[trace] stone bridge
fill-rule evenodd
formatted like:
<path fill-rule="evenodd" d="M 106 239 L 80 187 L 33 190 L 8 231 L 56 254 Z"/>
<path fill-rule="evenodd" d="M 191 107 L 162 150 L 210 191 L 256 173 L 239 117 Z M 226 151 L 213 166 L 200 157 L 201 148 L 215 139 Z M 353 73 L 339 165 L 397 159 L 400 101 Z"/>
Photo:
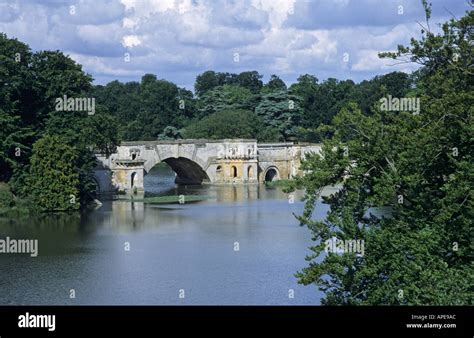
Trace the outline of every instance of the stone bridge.
<path fill-rule="evenodd" d="M 123 142 L 117 148 L 117 152 L 107 157 L 97 153 L 98 165 L 95 171 L 95 177 L 100 193 L 121 192 L 139 192 L 144 190 L 144 177 L 157 163 L 166 162 L 176 174 L 176 184 L 199 184 L 203 183 L 222 184 L 246 184 L 259 183 L 281 179 L 288 179 L 301 174 L 300 165 L 301 161 L 308 152 L 320 152 L 320 144 L 268 143 L 259 143 L 255 140 L 241 139 L 209 140 L 195 139 L 159 141 L 145 141 Z"/>

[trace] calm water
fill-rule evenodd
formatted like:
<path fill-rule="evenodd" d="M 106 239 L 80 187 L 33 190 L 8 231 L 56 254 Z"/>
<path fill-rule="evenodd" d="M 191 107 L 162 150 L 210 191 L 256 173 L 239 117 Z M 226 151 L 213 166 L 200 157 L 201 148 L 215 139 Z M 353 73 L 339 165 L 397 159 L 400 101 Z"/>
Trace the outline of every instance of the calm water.
<path fill-rule="evenodd" d="M 165 167 L 146 176 L 145 185 L 147 192 L 164 195 L 173 194 L 196 194 L 209 196 L 209 200 L 186 204 L 152 205 L 139 202 L 113 201 L 105 202 L 101 208 L 79 215 L 49 215 L 37 219 L 19 220 L 4 220 L 0 222 L 0 237 L 39 239 L 39 256 L 34 258 L 24 254 L 0 254 L 0 304 L 132 304 L 318 304 L 322 294 L 313 286 L 299 286 L 293 274 L 308 264 L 304 259 L 312 243 L 308 229 L 297 224 L 292 212 L 301 213 L 304 205 L 296 197 L 293 205 L 288 202 L 288 196 L 278 188 L 270 189 L 262 185 L 232 186 L 196 186 L 178 187 L 173 184 L 174 173 Z M 328 210 L 319 208 L 316 217 L 320 217 Z M 71 289 L 75 290 L 75 299 L 69 299 Z M 294 299 L 289 298 L 289 289 L 294 289 Z M 126 241 L 130 244 L 130 251 L 125 250 Z"/>

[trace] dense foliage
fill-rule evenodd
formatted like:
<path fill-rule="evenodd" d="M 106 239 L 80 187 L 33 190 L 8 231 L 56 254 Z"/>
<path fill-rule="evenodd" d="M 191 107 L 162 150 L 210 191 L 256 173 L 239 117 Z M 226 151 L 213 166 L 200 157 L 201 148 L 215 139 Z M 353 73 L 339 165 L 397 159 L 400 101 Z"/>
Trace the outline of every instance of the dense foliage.
<path fill-rule="evenodd" d="M 92 170 L 95 165 L 94 149 L 109 155 L 118 143 L 116 118 L 106 113 L 105 109 L 98 107 L 93 115 L 79 109 L 67 110 L 57 110 L 57 99 L 66 97 L 71 98 L 89 98 L 92 87 L 92 78 L 82 70 L 82 66 L 58 51 L 42 51 L 33 53 L 27 45 L 16 40 L 7 38 L 5 34 L 0 34 L 0 181 L 8 181 L 9 187 L 16 196 L 19 204 L 19 199 L 34 199 L 34 204 L 29 208 L 47 211 L 78 209 L 80 203 L 85 204 L 93 197 L 95 186 L 92 180 Z M 69 195 L 74 195 L 75 203 L 69 203 Z"/>
<path fill-rule="evenodd" d="M 416 62 L 422 65 L 416 76 L 413 90 L 408 91 L 400 75 L 391 75 L 399 84 L 392 88 L 399 95 L 415 96 L 420 99 L 421 112 L 405 111 L 386 111 L 381 104 L 369 106 L 350 104 L 334 117 L 331 125 L 321 128 L 330 137 L 324 141 L 322 154 L 310 156 L 302 165 L 308 173 L 296 183 L 306 188 L 305 212 L 297 218 L 312 231 L 315 242 L 308 257 L 309 265 L 296 275 L 304 285 L 315 283 L 325 293 L 324 304 L 339 304 L 358 305 L 362 304 L 447 305 L 472 304 L 474 292 L 472 284 L 473 221 L 474 217 L 473 203 L 473 121 L 474 93 L 472 85 L 473 57 L 472 33 L 474 14 L 471 10 L 465 17 L 443 24 L 441 34 L 435 34 L 425 27 L 421 41 L 412 39 L 410 47 L 399 46 L 397 53 L 382 53 L 381 57 L 391 57 L 401 61 Z M 326 248 L 327 241 L 335 239 L 342 241 L 357 240 L 364 241 L 364 253 L 348 252 L 332 252 Z M 311 215 L 319 203 L 323 187 L 338 184 L 342 186 L 340 191 L 322 200 L 331 207 L 325 219 L 316 219 Z M 386 82 L 379 98 L 390 87 Z M 372 94 L 364 93 L 364 100 L 369 101 Z M 428 20 L 430 7 L 424 3 Z"/>
<path fill-rule="evenodd" d="M 36 207 L 43 211 L 55 211 L 76 210 L 80 207 L 79 198 L 80 181 L 79 178 L 78 161 L 79 157 L 76 149 L 65 142 L 60 137 L 46 135 L 34 144 L 31 160 L 31 164 L 28 177 L 29 196 Z"/>
<path fill-rule="evenodd" d="M 261 135 L 262 130 L 272 130 L 264 127 L 264 122 L 256 115 L 253 112 L 244 110 L 223 110 L 207 116 L 187 128 L 185 132 L 185 138 L 199 138 L 222 139 L 231 138 L 264 139 L 266 135 Z M 267 138 L 272 138 L 275 136 L 270 134 Z"/>
<path fill-rule="evenodd" d="M 192 135 L 204 138 L 214 138 L 218 135 L 225 135 L 229 127 L 222 123 L 223 116 L 230 117 L 230 111 L 239 112 L 245 111 L 246 115 L 228 122 L 237 125 L 242 124 L 241 132 L 236 128 L 228 137 L 248 137 L 249 132 L 245 125 L 249 119 L 264 122 L 258 124 L 260 130 L 254 137 L 261 141 L 290 141 L 294 140 L 316 142 L 320 142 L 326 133 L 317 130 L 320 125 L 329 123 L 336 114 L 350 102 L 356 102 L 367 115 L 370 107 L 384 94 L 403 96 L 411 90 L 412 78 L 405 73 L 395 72 L 356 84 L 350 80 L 341 81 L 331 78 L 320 83 L 316 77 L 306 74 L 299 77 L 296 83 L 287 88 L 286 84 L 276 75 L 272 75 L 267 83 L 263 84 L 261 75 L 254 70 L 238 74 L 207 71 L 197 76 L 195 84 L 195 94 L 166 80 L 157 80 L 156 76 L 151 74 L 144 75 L 141 81 L 124 83 L 113 81 L 104 86 L 100 85 L 94 87 L 92 93 L 101 107 L 117 119 L 120 138 L 126 140 L 150 140 L 189 137 Z"/>

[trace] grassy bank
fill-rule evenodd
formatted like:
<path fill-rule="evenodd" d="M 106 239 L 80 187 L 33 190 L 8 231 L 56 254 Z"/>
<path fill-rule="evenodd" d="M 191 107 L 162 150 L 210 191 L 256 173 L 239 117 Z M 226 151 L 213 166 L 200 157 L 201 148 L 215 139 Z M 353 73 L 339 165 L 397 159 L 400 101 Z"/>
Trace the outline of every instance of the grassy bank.
<path fill-rule="evenodd" d="M 265 184 L 266 186 L 271 188 L 275 187 L 279 187 L 286 188 L 290 187 L 290 185 L 292 181 L 287 179 L 282 179 L 278 180 L 265 182 Z"/>

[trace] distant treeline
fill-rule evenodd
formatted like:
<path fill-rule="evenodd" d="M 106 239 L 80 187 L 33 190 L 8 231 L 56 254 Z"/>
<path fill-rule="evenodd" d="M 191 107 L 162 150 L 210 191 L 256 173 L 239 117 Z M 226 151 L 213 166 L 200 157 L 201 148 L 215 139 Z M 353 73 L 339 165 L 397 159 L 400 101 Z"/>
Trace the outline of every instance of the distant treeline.
<path fill-rule="evenodd" d="M 94 86 L 91 94 L 106 112 L 117 119 L 120 138 L 124 140 L 143 140 L 189 138 L 255 138 L 261 141 L 285 141 L 292 140 L 320 142 L 324 136 L 317 128 L 323 124 L 329 124 L 335 115 L 350 102 L 356 103 L 366 114 L 370 114 L 371 107 L 382 97 L 390 94 L 395 97 L 405 97 L 412 88 L 413 77 L 401 72 L 394 72 L 355 84 L 351 79 L 342 81 L 332 78 L 320 82 L 317 77 L 309 74 L 302 75 L 289 87 L 276 75 L 272 75 L 268 83 L 263 83 L 261 74 L 256 71 L 249 71 L 238 74 L 207 71 L 197 76 L 194 87 L 195 94 L 166 80 L 159 80 L 155 75 L 149 74 L 144 75 L 140 82 L 125 82 L 113 81 L 104 86 L 100 85 Z"/>

